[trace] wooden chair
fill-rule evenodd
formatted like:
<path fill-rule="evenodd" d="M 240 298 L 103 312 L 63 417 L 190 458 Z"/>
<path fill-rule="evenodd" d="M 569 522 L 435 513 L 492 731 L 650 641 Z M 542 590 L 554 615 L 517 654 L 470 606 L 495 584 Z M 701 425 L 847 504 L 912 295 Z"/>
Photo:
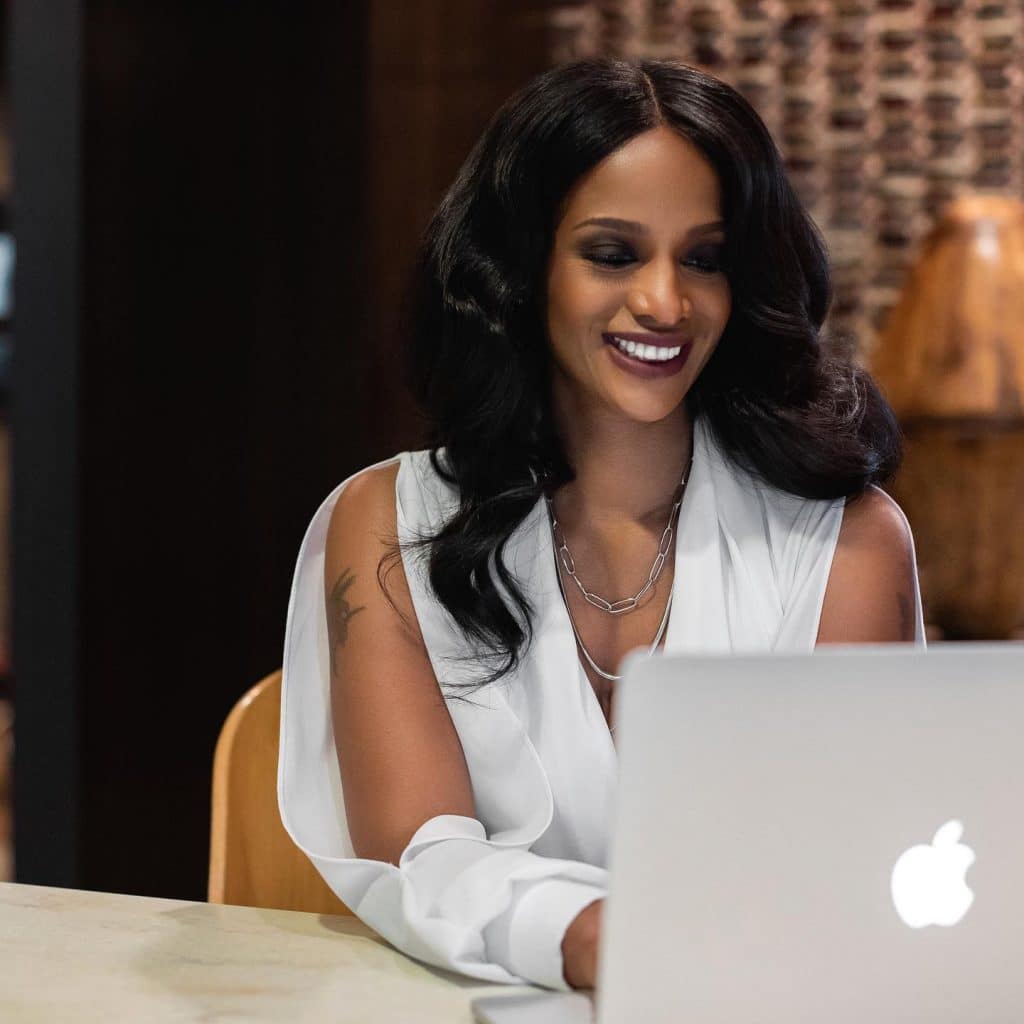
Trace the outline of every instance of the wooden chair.
<path fill-rule="evenodd" d="M 280 717 L 281 671 L 265 677 L 240 698 L 225 720 L 216 745 L 213 768 L 211 830 L 208 888 L 208 902 L 333 914 L 352 913 L 330 889 L 302 851 L 294 844 L 281 822 L 277 799 L 277 771 Z"/>

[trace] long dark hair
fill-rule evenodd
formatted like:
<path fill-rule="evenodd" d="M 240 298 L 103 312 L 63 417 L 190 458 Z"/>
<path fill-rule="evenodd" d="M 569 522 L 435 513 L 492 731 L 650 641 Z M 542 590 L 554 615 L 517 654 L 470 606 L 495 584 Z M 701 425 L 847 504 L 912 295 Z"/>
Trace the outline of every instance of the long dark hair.
<path fill-rule="evenodd" d="M 782 490 L 813 499 L 852 497 L 892 475 L 901 458 L 901 435 L 893 414 L 866 371 L 825 354 L 819 333 L 832 297 L 826 246 L 787 178 L 782 159 L 763 121 L 745 99 L 727 84 L 675 60 L 590 58 L 553 68 L 535 78 L 501 106 L 467 157 L 425 231 L 407 299 L 409 354 L 406 382 L 429 423 L 428 447 L 434 471 L 459 490 L 459 510 L 436 531 L 409 544 L 427 551 L 432 590 L 476 650 L 475 661 L 497 661 L 497 667 L 474 685 L 491 683 L 515 668 L 533 635 L 533 608 L 501 558 L 510 536 L 539 500 L 576 476 L 555 429 L 550 404 L 551 358 L 543 315 L 544 275 L 561 202 L 581 176 L 636 135 L 665 123 L 701 150 L 719 176 L 725 225 L 725 258 L 732 299 L 732 313 L 716 349 L 686 398 L 692 416 L 703 415 L 725 455 L 744 470 Z M 501 596 L 495 576 L 508 592 L 513 608 Z"/>

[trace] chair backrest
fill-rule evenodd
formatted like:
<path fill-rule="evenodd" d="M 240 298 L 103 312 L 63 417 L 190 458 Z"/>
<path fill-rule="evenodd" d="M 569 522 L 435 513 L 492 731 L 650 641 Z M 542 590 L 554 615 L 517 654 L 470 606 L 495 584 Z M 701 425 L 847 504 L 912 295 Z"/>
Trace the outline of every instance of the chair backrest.
<path fill-rule="evenodd" d="M 209 902 L 334 914 L 350 914 L 349 910 L 330 889 L 302 851 L 293 842 L 281 822 L 277 799 L 277 771 L 280 717 L 281 672 L 277 671 L 259 682 L 240 698 L 229 714 L 221 730 L 214 754 L 208 896 Z"/>

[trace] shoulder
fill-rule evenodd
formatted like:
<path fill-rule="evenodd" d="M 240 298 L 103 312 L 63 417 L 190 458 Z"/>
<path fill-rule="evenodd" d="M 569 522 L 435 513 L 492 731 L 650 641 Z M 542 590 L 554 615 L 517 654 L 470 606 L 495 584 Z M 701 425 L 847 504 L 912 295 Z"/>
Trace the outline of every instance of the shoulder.
<path fill-rule="evenodd" d="M 879 487 L 871 484 L 863 493 L 846 500 L 838 544 L 865 549 L 863 553 L 870 551 L 908 556 L 912 555 L 912 541 L 910 528 L 906 516 L 895 500 Z"/>
<path fill-rule="evenodd" d="M 389 546 L 393 544 L 401 526 L 414 533 L 433 528 L 459 506 L 459 489 L 442 474 L 446 452 L 442 446 L 436 453 L 441 462 L 442 470 L 435 468 L 432 449 L 405 450 L 356 472 L 341 482 L 326 499 L 317 516 L 327 518 L 328 542 L 344 534 L 366 538 L 368 528 L 378 537 L 384 531 Z"/>
<path fill-rule="evenodd" d="M 845 507 L 833 563 L 833 576 L 841 585 L 846 578 L 859 583 L 865 576 L 888 581 L 894 587 L 915 574 L 915 559 L 912 533 L 907 518 L 895 500 L 877 486 L 871 485 L 860 495 L 847 500 Z"/>
<path fill-rule="evenodd" d="M 337 492 L 328 526 L 328 544 L 338 540 L 341 532 L 351 532 L 353 526 L 359 525 L 359 533 L 364 533 L 363 527 L 372 528 L 375 533 L 384 527 L 394 531 L 396 518 L 395 505 L 396 482 L 401 466 L 400 457 L 396 456 L 393 460 L 372 465 L 359 471 L 347 479 Z"/>
<path fill-rule="evenodd" d="M 396 456 L 393 461 L 373 465 L 359 471 L 347 480 L 339 495 L 335 508 L 343 504 L 350 508 L 358 508 L 363 511 L 373 511 L 378 513 L 390 506 L 393 511 L 396 482 L 401 467 L 400 458 Z"/>
<path fill-rule="evenodd" d="M 351 590 L 361 604 L 375 605 L 379 595 L 398 612 L 402 624 L 421 643 L 418 633 L 413 627 L 412 599 L 398 543 L 396 487 L 401 468 L 401 459 L 397 456 L 391 460 L 368 467 L 350 477 L 338 494 L 330 516 L 324 548 L 324 587 L 329 607 Z M 369 582 L 376 579 L 376 587 Z"/>
<path fill-rule="evenodd" d="M 347 479 L 337 494 L 327 526 L 325 545 L 325 570 L 328 576 L 343 564 L 357 564 L 365 571 L 396 550 L 399 531 L 399 518 L 397 492 L 404 455 L 367 467 Z M 404 578 L 400 562 L 391 568 Z"/>
<path fill-rule="evenodd" d="M 915 633 L 914 620 L 917 584 L 913 539 L 909 524 L 901 508 L 888 494 L 872 484 L 861 494 L 846 501 L 823 604 L 818 636 L 818 642 L 913 641 Z"/>

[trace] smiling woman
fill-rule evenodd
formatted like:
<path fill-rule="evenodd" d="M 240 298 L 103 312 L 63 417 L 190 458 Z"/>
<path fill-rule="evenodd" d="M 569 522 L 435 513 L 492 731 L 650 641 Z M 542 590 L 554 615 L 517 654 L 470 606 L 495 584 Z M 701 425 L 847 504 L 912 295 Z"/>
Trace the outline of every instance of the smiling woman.
<path fill-rule="evenodd" d="M 560 209 L 548 269 L 547 329 L 555 365 L 555 407 L 562 409 L 575 400 L 569 392 L 579 389 L 611 409 L 619 408 L 626 423 L 662 423 L 662 432 L 686 437 L 688 414 L 683 400 L 717 345 L 731 314 L 731 294 L 723 264 L 724 230 L 718 176 L 699 150 L 664 124 L 634 138 L 604 159 L 570 190 Z M 600 216 L 603 210 L 618 210 L 618 217 Z M 638 382 L 663 381 L 657 388 Z"/>
<path fill-rule="evenodd" d="M 779 153 L 753 108 L 727 85 L 675 61 L 587 60 L 552 69 L 505 102 L 469 155 L 426 231 L 410 298 L 408 383 L 431 420 L 431 446 L 371 466 L 338 485 L 316 513 L 299 554 L 286 631 L 279 789 L 283 822 L 345 904 L 409 955 L 480 978 L 585 988 L 594 981 L 615 770 L 613 702 L 617 668 L 628 651 L 810 650 L 817 642 L 924 639 L 911 536 L 900 511 L 877 487 L 900 462 L 900 436 L 892 415 L 867 373 L 825 357 L 819 334 L 830 299 L 829 267 L 820 237 L 789 184 Z"/>

